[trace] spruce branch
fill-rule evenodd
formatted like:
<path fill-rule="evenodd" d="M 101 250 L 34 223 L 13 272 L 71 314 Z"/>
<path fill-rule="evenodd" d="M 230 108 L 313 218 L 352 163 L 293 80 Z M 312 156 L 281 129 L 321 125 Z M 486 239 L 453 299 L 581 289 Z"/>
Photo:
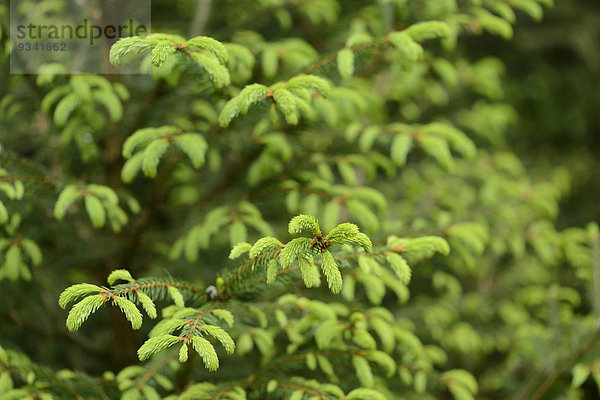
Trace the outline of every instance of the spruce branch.
<path fill-rule="evenodd" d="M 257 31 L 239 32 L 234 44 L 223 44 L 206 36 L 186 40 L 175 35 L 156 34 L 147 39 L 127 38 L 113 47 L 112 59 L 150 49 L 149 62 L 166 67 L 157 73 L 160 84 L 181 84 L 181 89 L 156 94 L 148 103 L 165 98 L 160 125 L 183 130 L 142 140 L 137 134 L 147 129 L 154 108 L 143 107 L 137 118 L 97 97 L 85 107 L 70 90 L 54 92 L 41 107 L 48 110 L 59 100 L 54 121 L 65 126 L 91 112 L 110 150 L 101 164 L 85 159 L 78 170 L 82 149 L 60 148 L 61 168 L 101 180 L 107 171 L 108 188 L 121 187 L 122 162 L 114 150 L 123 147 L 130 178 L 139 170 L 156 178 L 141 215 L 126 234 L 112 235 L 86 230 L 86 241 L 100 256 L 103 265 L 130 265 L 146 244 L 153 251 L 138 269 L 165 255 L 169 246 L 162 236 L 176 234 L 173 225 L 194 226 L 188 233 L 184 253 L 188 261 L 220 251 L 221 231 L 228 227 L 233 258 L 250 256 L 206 288 L 167 277 L 135 279 L 127 270 L 107 271 L 109 287 L 82 284 L 69 287 L 58 300 L 61 307 L 78 300 L 67 319 L 68 328 L 78 328 L 91 313 L 109 301 L 121 309 L 135 330 L 141 325 L 143 310 L 151 319 L 158 316 L 155 300 L 164 299 L 171 302 L 139 351 L 140 360 L 158 354 L 152 363 L 130 366 L 117 383 L 98 381 L 111 399 L 119 390 L 124 398 L 162 396 L 153 388 L 158 383 L 172 399 L 187 383 L 182 373 L 173 392 L 160 370 L 178 355 L 181 363 L 187 361 L 189 349 L 197 351 L 209 371 L 218 369 L 217 341 L 231 354 L 235 347 L 259 350 L 263 364 L 237 380 L 230 380 L 226 371 L 219 371 L 218 384 L 206 382 L 193 385 L 183 397 L 237 398 L 271 396 L 288 398 L 384 399 L 374 386 L 392 396 L 399 391 L 397 382 L 383 379 L 401 366 L 402 386 L 412 386 L 418 395 L 432 396 L 438 380 L 457 399 L 472 400 L 478 385 L 464 370 L 450 370 L 438 377 L 437 369 L 450 356 L 476 354 L 514 357 L 514 350 L 477 324 L 499 319 L 532 321 L 522 326 L 548 332 L 558 327 L 559 315 L 569 325 L 587 305 L 577 308 L 579 279 L 598 292 L 599 268 L 579 268 L 572 287 L 553 287 L 556 326 L 541 326 L 549 307 L 536 303 L 547 282 L 515 298 L 486 307 L 501 288 L 527 274 L 533 280 L 558 252 L 546 251 L 548 247 L 561 248 L 553 225 L 561 183 L 557 177 L 544 188 L 520 182 L 529 178 L 508 161 L 501 166 L 479 153 L 467 135 L 446 121 L 451 120 L 470 131 L 494 129 L 503 123 L 473 107 L 466 118 L 461 109 L 475 92 L 498 93 L 500 73 L 493 60 L 476 66 L 465 58 L 453 64 L 447 54 L 425 62 L 424 40 L 449 36 L 443 47 L 451 47 L 460 27 L 509 36 L 512 5 L 458 5 L 458 10 L 425 9 L 425 14 L 447 17 L 453 31 L 442 21 L 426 21 L 392 33 L 388 18 L 379 19 L 378 6 L 360 6 L 337 11 L 338 0 L 275 1 L 264 7 L 250 0 L 241 0 L 248 9 L 239 16 L 213 8 L 213 17 L 238 21 L 270 9 L 282 26 L 298 19 L 306 35 L 315 21 L 334 22 L 340 12 L 340 25 L 354 20 L 345 46 L 333 54 L 320 56 L 303 40 L 264 41 Z M 80 198 L 95 228 L 106 224 L 112 214 L 104 205 L 118 205 L 118 195 L 80 181 L 55 207 L 60 218 L 67 215 L 70 204 Z M 322 222 L 305 214 L 295 218 L 287 230 L 298 237 L 282 242 L 270 236 L 247 244 L 247 227 L 267 235 L 281 215 L 279 195 L 260 202 L 263 194 L 285 193 L 288 211 L 318 215 Z M 303 360 L 310 371 L 298 370 L 298 375 L 315 376 L 316 356 L 336 355 L 353 360 L 334 365 L 344 378 L 357 379 L 363 387 L 344 394 L 335 383 L 334 366 L 320 367 L 329 380 L 322 382 L 286 373 Z M 398 315 L 384 296 L 390 288 L 402 303 L 408 299 L 413 262 L 449 252 L 453 254 L 415 271 L 419 290 L 431 287 L 441 296 L 425 296 Z M 0 238 L 0 257 L 11 265 L 21 264 L 20 248 L 36 265 L 42 261 L 34 245 L 10 222 L 7 239 Z M 283 72 L 278 65 L 293 65 L 299 72 L 268 87 L 259 83 L 237 88 L 253 75 L 256 51 L 262 56 L 262 73 L 268 80 Z M 375 181 L 383 171 L 392 177 L 417 147 L 437 163 L 419 160 L 398 179 L 400 192 L 388 182 Z M 374 247 L 368 234 L 388 228 L 432 233 L 443 237 L 390 237 Z M 198 169 L 208 157 L 215 180 L 190 174 L 193 170 L 179 163 L 186 157 Z M 259 111 L 259 105 L 271 107 L 271 125 L 263 114 L 222 130 L 236 116 Z M 402 21 L 422 20 L 422 10 L 387 3 L 384 8 L 404 13 Z M 35 173 L 19 167 L 13 177 L 0 178 L 0 189 L 23 179 L 34 182 Z M 345 87 L 334 87 L 321 77 L 335 61 Z M 52 238 L 51 261 L 66 258 L 70 243 Z M 136 125 L 127 141 L 120 126 L 105 122 L 122 116 Z M 204 71 L 210 81 L 181 71 L 191 61 Z M 446 108 L 447 86 L 458 87 L 463 96 Z M 519 235 L 531 221 L 535 225 L 519 256 Z M 536 0 L 522 0 L 517 6 L 539 16 Z M 372 51 L 375 61 L 356 71 L 356 60 Z M 501 275 L 488 292 L 478 282 L 491 278 L 490 269 Z M 44 186 L 64 187 L 75 180 L 61 175 Z M 315 48 L 335 48 L 345 33 L 337 29 L 332 41 Z M 531 345 L 532 339 L 508 334 L 517 347 Z M 539 361 L 536 354 L 518 354 L 526 367 Z M 563 371 L 541 383 L 538 390 L 557 384 Z M 394 119 L 416 121 L 439 120 L 433 123 L 389 124 Z M 515 271 L 500 268 L 504 260 L 514 256 Z M 76 92 L 87 91 L 79 79 L 69 78 Z M 208 236 L 195 225 L 204 213 Z M 327 36 L 317 37 L 326 24 L 311 32 L 317 44 Z M 303 289 L 318 287 L 326 280 L 331 292 Z M 109 113 L 95 113 L 88 106 L 97 103 Z M 531 314 L 528 302 L 541 309 L 540 318 Z M 397 365 L 391 357 L 400 355 L 410 365 Z M 367 32 L 385 32 L 386 37 L 374 40 Z M 32 212 L 27 227 L 38 225 L 39 219 Z M 494 316 L 485 320 L 474 315 L 480 310 Z M 205 132 L 207 140 L 182 133 Z M 243 202 L 257 213 L 237 210 Z M 125 350 L 115 334 L 112 347 Z M 117 260 L 109 243 L 117 238 Z M 197 243 L 210 248 L 207 254 L 199 253 Z M 302 120 L 312 127 L 290 128 Z M 178 147 L 178 156 L 169 157 L 167 151 Z M 8 202 L 19 211 L 29 206 Z M 380 380 L 372 366 L 385 371 Z M 229 100 L 219 119 L 217 109 Z M 39 398 L 46 388 L 31 390 Z M 335 224 L 345 218 L 358 223 Z M 593 258 L 600 258 L 596 240 Z M 72 131 L 88 127 L 70 124 Z M 585 267 L 588 258 L 576 258 Z M 293 293 L 311 293 L 310 299 Z M 196 3 L 211 6 L 211 0 Z"/>
<path fill-rule="evenodd" d="M 11 181 L 18 180 L 32 181 L 41 184 L 56 187 L 60 185 L 64 180 L 46 168 L 30 160 L 16 155 L 3 148 L 0 151 L 0 157 L 3 166 L 9 165 L 13 165 L 18 168 L 24 168 L 30 171 L 32 175 L 26 175 L 22 176 L 16 175 L 10 177 Z"/>
<path fill-rule="evenodd" d="M 237 297 L 242 296 L 257 287 L 268 279 L 267 274 L 258 274 L 254 271 L 257 263 L 264 263 L 264 260 L 277 256 L 280 250 L 273 250 L 251 261 L 245 262 L 229 273 L 223 276 L 223 286 L 217 297 L 222 301 Z M 406 252 L 403 244 L 395 243 L 392 239 L 393 243 L 390 245 L 376 247 L 368 254 L 362 251 L 344 251 L 336 252 L 333 256 L 334 260 L 339 261 L 355 260 L 364 257 L 368 257 L 373 258 L 382 256 L 386 257 L 393 254 L 399 255 Z M 280 269 L 275 273 L 278 277 L 284 275 L 300 270 L 300 264 L 296 264 L 285 269 Z M 348 264 L 340 264 L 340 268 L 349 268 Z M 315 258 L 314 263 L 320 265 L 322 261 Z M 400 273 L 404 276 L 406 272 Z M 423 251 L 419 249 L 418 252 Z"/>
<path fill-rule="evenodd" d="M 556 361 L 553 368 L 547 373 L 539 374 L 529 382 L 518 398 L 524 400 L 528 399 L 535 400 L 541 399 L 551 388 L 566 369 L 571 367 L 596 344 L 600 337 L 600 319 L 597 319 L 592 330 L 582 342 L 580 345 L 572 349 L 568 355 Z"/>
<path fill-rule="evenodd" d="M 444 37 L 448 34 L 449 29 L 443 22 L 437 21 L 430 21 L 410 26 L 402 31 L 389 33 L 388 35 L 382 38 L 362 43 L 352 46 L 346 46 L 344 50 L 355 53 L 368 49 L 372 49 L 384 46 L 396 45 L 396 37 L 400 34 L 415 41 L 420 41 L 432 38 L 440 37 Z M 301 73 L 310 74 L 337 60 L 338 52 L 325 57 L 315 63 L 308 66 L 303 69 Z"/>
<path fill-rule="evenodd" d="M 81 372 L 72 372 L 68 380 L 58 376 L 55 371 L 48 367 L 39 365 L 22 358 L 18 358 L 12 362 L 0 366 L 0 370 L 17 373 L 22 376 L 31 376 L 35 379 L 39 377 L 47 381 L 44 386 L 52 392 L 62 396 L 68 395 L 77 400 L 84 400 L 85 396 L 96 396 L 103 400 L 110 400 L 109 394 L 104 390 L 103 386 L 114 385 L 114 382 L 107 382 L 101 379 L 91 377 Z"/>

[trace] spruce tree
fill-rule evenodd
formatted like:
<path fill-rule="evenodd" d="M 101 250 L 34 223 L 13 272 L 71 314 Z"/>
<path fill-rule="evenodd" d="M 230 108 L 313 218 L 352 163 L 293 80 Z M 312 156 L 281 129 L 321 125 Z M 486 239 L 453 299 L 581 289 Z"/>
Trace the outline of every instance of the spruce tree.
<path fill-rule="evenodd" d="M 600 235 L 597 223 L 559 229 L 560 201 L 568 197 L 573 171 L 559 167 L 532 172 L 511 146 L 506 133 L 518 123 L 519 112 L 505 100 L 503 60 L 488 55 L 475 57 L 468 46 L 492 35 L 510 43 L 517 20 L 540 19 L 552 0 L 384 0 L 374 1 L 312 0 L 180 1 L 155 1 L 154 8 L 169 11 L 153 17 L 153 34 L 119 39 L 106 55 L 114 66 L 144 59 L 139 68 L 148 75 L 64 74 L 56 64 L 37 75 L 8 75 L 11 40 L 7 35 L 7 6 L 2 4 L 1 69 L 9 78 L 1 83 L 0 214 L 0 399 L 121 399 L 125 400 L 246 399 L 579 399 L 598 394 L 593 382 L 600 387 Z"/>

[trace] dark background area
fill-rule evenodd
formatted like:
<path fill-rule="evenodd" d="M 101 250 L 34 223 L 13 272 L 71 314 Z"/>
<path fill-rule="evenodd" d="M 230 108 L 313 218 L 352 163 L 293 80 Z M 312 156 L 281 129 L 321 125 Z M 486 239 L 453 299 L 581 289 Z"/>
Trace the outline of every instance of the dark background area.
<path fill-rule="evenodd" d="M 572 195 L 562 202 L 558 228 L 584 224 L 589 220 L 600 220 L 600 207 L 598 201 L 600 190 L 600 2 L 583 0 L 572 1 L 557 1 L 554 7 L 545 11 L 543 19 L 539 24 L 523 15 L 518 15 L 514 40 L 507 42 L 490 36 L 474 39 L 482 42 L 478 50 L 485 54 L 493 53 L 503 60 L 507 68 L 506 77 L 506 99 L 519 111 L 519 121 L 509 133 L 510 146 L 529 164 L 543 169 L 559 165 L 567 166 L 573 178 Z M 476 50 L 475 45 L 465 47 Z"/>

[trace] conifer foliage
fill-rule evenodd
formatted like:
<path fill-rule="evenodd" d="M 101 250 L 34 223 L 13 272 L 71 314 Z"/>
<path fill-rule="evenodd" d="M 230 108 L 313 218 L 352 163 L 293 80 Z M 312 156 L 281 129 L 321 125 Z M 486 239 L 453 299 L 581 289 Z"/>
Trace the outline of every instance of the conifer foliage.
<path fill-rule="evenodd" d="M 210 7 L 204 34 L 190 38 L 158 16 L 149 36 L 122 38 L 110 48 L 110 62 L 116 65 L 142 59 L 139 76 L 64 75 L 49 67 L 44 75 L 10 76 L 7 94 L 0 99 L 0 116 L 6 121 L 0 154 L 0 399 L 83 399 L 164 400 L 207 399 L 373 400 L 398 399 L 579 399 L 600 381 L 597 341 L 600 337 L 600 235 L 597 224 L 558 230 L 559 201 L 569 193 L 570 172 L 559 168 L 532 177 L 510 147 L 504 134 L 519 114 L 503 100 L 503 61 L 492 58 L 471 58 L 462 41 L 490 34 L 510 41 L 517 18 L 541 19 L 548 0 L 480 1 L 200 0 L 196 7 Z M 1 63 L 6 71 L 11 40 L 2 33 Z M 168 9 L 174 2 L 154 2 Z"/>

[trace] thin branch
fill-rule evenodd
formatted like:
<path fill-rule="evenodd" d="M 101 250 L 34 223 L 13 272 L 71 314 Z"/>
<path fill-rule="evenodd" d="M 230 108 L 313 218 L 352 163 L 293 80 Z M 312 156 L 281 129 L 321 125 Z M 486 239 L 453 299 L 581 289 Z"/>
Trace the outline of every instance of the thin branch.
<path fill-rule="evenodd" d="M 171 286 L 189 291 L 198 294 L 205 294 L 203 290 L 186 283 L 179 282 L 172 280 L 167 281 L 159 282 L 154 282 L 143 284 L 138 284 L 136 283 L 129 287 L 111 292 L 109 291 L 112 295 L 117 296 L 136 291 L 141 289 L 145 289 L 155 287 L 163 287 L 167 288 Z"/>
<path fill-rule="evenodd" d="M 543 375 L 533 380 L 523 392 L 519 399 L 522 400 L 537 400 L 541 399 L 565 370 L 575 364 L 579 358 L 583 356 L 600 338 L 600 319 L 597 319 L 592 330 L 587 339 L 568 356 L 564 359 L 556 363 L 554 368 L 551 372 L 538 386 L 536 382 L 543 378 Z M 530 396 L 530 392 L 537 386 L 537 390 Z"/>
<path fill-rule="evenodd" d="M 337 52 L 336 52 L 308 66 L 302 70 L 300 74 L 309 74 L 318 69 L 323 67 L 328 64 L 335 61 L 337 58 Z M 354 52 L 355 52 L 372 47 L 376 47 L 385 44 L 389 43 L 389 38 L 387 37 L 369 42 L 364 43 L 347 48 Z"/>
<path fill-rule="evenodd" d="M 349 350 L 350 351 L 336 350 L 327 350 L 304 353 L 286 356 L 277 360 L 272 362 L 258 371 L 246 379 L 250 382 L 256 381 L 256 378 L 262 375 L 268 371 L 282 364 L 291 363 L 298 360 L 306 358 L 310 354 L 317 356 L 326 355 L 350 355 L 350 356 L 364 353 L 363 349 L 355 351 Z"/>
<path fill-rule="evenodd" d="M 6 364 L 2 369 L 9 371 L 13 370 L 14 371 L 32 372 L 35 374 L 40 375 L 46 378 L 50 381 L 55 382 L 56 386 L 61 387 L 66 391 L 72 395 L 75 399 L 79 400 L 83 400 L 85 399 L 81 396 L 63 381 L 57 377 L 54 373 L 49 373 L 40 368 L 36 368 L 27 366 L 21 366 L 14 364 Z"/>
<path fill-rule="evenodd" d="M 168 352 L 160 361 L 155 364 L 143 374 L 139 381 L 135 385 L 135 389 L 139 391 L 143 388 L 147 381 L 159 371 L 162 367 L 168 363 L 178 354 L 179 350 L 176 348 Z"/>

